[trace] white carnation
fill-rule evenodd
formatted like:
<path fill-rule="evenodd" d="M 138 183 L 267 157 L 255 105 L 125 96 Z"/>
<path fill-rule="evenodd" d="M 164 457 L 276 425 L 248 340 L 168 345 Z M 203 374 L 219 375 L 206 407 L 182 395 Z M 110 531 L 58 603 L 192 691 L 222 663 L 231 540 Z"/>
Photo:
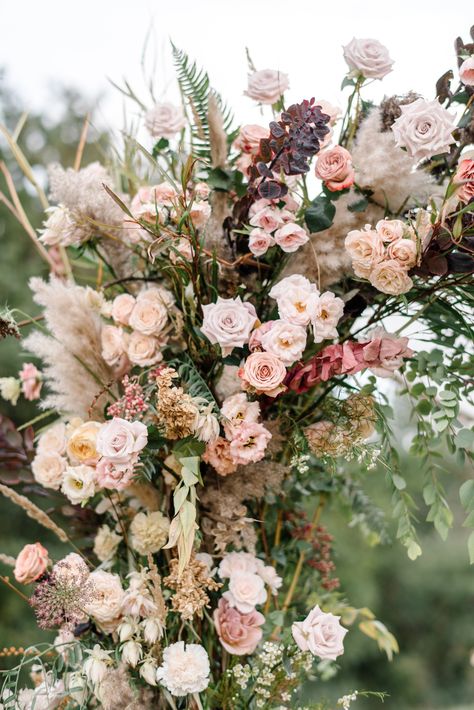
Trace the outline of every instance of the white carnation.
<path fill-rule="evenodd" d="M 157 678 L 168 690 L 174 696 L 184 696 L 190 693 L 197 693 L 207 689 L 209 682 L 210 666 L 207 652 L 200 644 L 186 644 L 181 641 L 170 645 L 163 651 L 163 662 L 157 671 Z"/>

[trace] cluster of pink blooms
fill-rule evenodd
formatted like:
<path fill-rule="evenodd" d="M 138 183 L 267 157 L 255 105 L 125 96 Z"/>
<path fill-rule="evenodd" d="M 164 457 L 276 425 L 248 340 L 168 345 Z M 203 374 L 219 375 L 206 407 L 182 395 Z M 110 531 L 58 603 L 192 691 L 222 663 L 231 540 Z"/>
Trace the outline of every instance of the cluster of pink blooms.
<path fill-rule="evenodd" d="M 352 264 L 355 274 L 361 278 L 368 279 L 377 290 L 390 295 L 399 295 L 406 292 L 412 288 L 413 283 L 407 272 L 417 264 L 417 238 L 414 229 L 402 221 L 396 220 L 379 220 L 374 230 L 369 224 L 362 230 L 354 230 L 349 232 L 345 240 L 345 247 L 352 259 Z"/>
<path fill-rule="evenodd" d="M 42 384 L 41 374 L 37 368 L 33 363 L 25 363 L 19 373 L 19 378 L 21 382 L 21 389 L 23 394 L 26 399 L 32 401 L 38 399 L 40 395 Z"/>
<path fill-rule="evenodd" d="M 245 655 L 253 653 L 262 637 L 261 627 L 265 621 L 264 615 L 256 610 L 256 606 L 265 603 L 267 596 L 266 584 L 275 595 L 282 584 L 282 580 L 277 574 L 273 566 L 267 565 L 260 559 L 249 553 L 243 552 L 231 552 L 224 556 L 218 568 L 218 573 L 221 579 L 228 580 L 228 590 L 224 592 L 213 615 L 215 627 L 222 646 L 230 653 L 234 655 Z"/>
<path fill-rule="evenodd" d="M 103 359 L 118 373 L 125 373 L 132 366 L 149 367 L 162 360 L 162 349 L 167 343 L 170 320 L 169 312 L 174 303 L 174 298 L 170 291 L 161 286 L 155 286 L 142 290 L 137 297 L 127 293 L 119 294 L 113 301 L 111 305 L 110 314 L 115 325 L 105 325 L 102 329 L 101 337 Z"/>
<path fill-rule="evenodd" d="M 225 399 L 221 409 L 225 438 L 220 436 L 214 441 L 208 444 L 203 459 L 214 468 L 219 475 L 225 476 L 235 472 L 238 465 L 245 465 L 259 461 L 264 457 L 266 448 L 271 438 L 271 433 L 258 421 L 260 414 L 260 407 L 258 401 L 250 402 L 244 393 L 238 393 Z"/>
<path fill-rule="evenodd" d="M 317 384 L 328 380 L 337 375 L 348 374 L 352 375 L 369 368 L 375 375 L 382 377 L 388 377 L 403 364 L 403 359 L 413 356 L 413 352 L 408 346 L 408 338 L 403 337 L 399 338 L 387 332 L 382 328 L 376 328 L 370 334 L 370 340 L 362 342 L 347 341 L 341 344 L 329 345 L 304 364 L 297 364 L 288 374 L 285 383 L 288 388 L 298 393 L 304 393 Z"/>
<path fill-rule="evenodd" d="M 178 221 L 182 210 L 180 206 L 183 196 L 170 182 L 164 182 L 154 186 L 141 186 L 132 200 L 130 210 L 137 222 L 126 221 L 124 224 L 129 242 L 133 244 L 140 242 L 152 242 L 155 238 L 152 229 Z M 211 207 L 208 201 L 210 189 L 206 183 L 199 182 L 186 192 L 186 200 L 190 205 L 188 210 L 195 229 L 202 229 L 209 219 L 211 212 Z M 170 249 L 170 257 L 174 264 L 180 257 L 189 261 L 193 256 L 193 250 L 189 240 L 184 237 L 180 237 L 172 242 Z M 150 231 L 143 226 L 140 222 L 147 222 L 150 226 Z"/>
<path fill-rule="evenodd" d="M 36 455 L 32 462 L 32 470 L 35 480 L 44 487 L 55 490 L 61 489 L 72 504 L 81 505 L 95 494 L 98 489 L 122 490 L 131 484 L 133 479 L 140 452 L 146 445 L 148 436 L 146 426 L 138 421 L 129 421 L 117 416 L 104 423 L 93 421 L 73 421 L 67 425 L 63 422 L 58 422 L 48 429 L 39 437 Z"/>
<path fill-rule="evenodd" d="M 109 417 L 121 417 L 129 421 L 139 418 L 148 408 L 148 406 L 143 388 L 139 383 L 137 377 L 130 378 L 128 375 L 125 375 L 121 382 L 124 392 L 123 396 L 108 407 L 107 413 Z"/>

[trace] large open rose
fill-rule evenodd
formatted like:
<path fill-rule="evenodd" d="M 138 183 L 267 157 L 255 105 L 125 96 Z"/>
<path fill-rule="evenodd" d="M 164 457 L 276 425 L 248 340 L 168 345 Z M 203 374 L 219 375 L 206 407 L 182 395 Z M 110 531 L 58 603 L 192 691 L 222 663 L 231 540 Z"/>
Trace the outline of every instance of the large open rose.
<path fill-rule="evenodd" d="M 352 73 L 357 74 L 361 74 L 367 78 L 381 79 L 392 70 L 393 62 L 389 55 L 386 47 L 377 40 L 368 38 L 364 39 L 359 39 L 353 38 L 349 44 L 344 47 L 344 57 Z"/>
<path fill-rule="evenodd" d="M 265 394 L 271 397 L 274 397 L 286 389 L 282 383 L 286 375 L 286 369 L 282 361 L 273 354 L 265 352 L 254 352 L 247 358 L 243 367 L 239 371 L 239 375 L 245 384 L 253 389 L 259 394 Z"/>
<path fill-rule="evenodd" d="M 186 122 L 181 108 L 168 102 L 156 104 L 146 115 L 145 122 L 145 126 L 153 138 L 172 138 L 185 127 Z"/>
<path fill-rule="evenodd" d="M 226 600 L 221 598 L 218 604 L 218 608 L 214 611 L 213 618 L 220 641 L 223 647 L 230 653 L 236 655 L 245 655 L 253 653 L 262 637 L 262 631 L 260 627 L 264 624 L 265 618 L 261 613 L 255 610 L 249 613 L 245 614 L 240 613 L 237 609 L 231 607 Z"/>
<path fill-rule="evenodd" d="M 442 106 L 437 99 L 430 101 L 419 98 L 411 103 L 400 106 L 401 116 L 391 125 L 397 146 L 405 148 L 414 159 L 419 160 L 448 152 L 451 144 L 455 142 L 451 132 L 455 129 L 455 116 Z"/>
<path fill-rule="evenodd" d="M 260 103 L 265 104 L 272 104 L 276 103 L 289 86 L 288 76 L 285 74 L 276 70 L 266 69 L 255 72 L 248 77 L 248 88 L 244 93 L 251 98 Z"/>
<path fill-rule="evenodd" d="M 24 584 L 28 584 L 36 580 L 43 575 L 49 563 L 48 551 L 38 542 L 26 545 L 19 554 L 16 560 L 14 571 L 14 575 L 17 582 Z"/>
<path fill-rule="evenodd" d="M 142 423 L 138 421 L 131 422 L 115 416 L 112 420 L 107 422 L 101 426 L 97 438 L 97 449 L 101 455 L 111 461 L 118 463 L 127 463 L 140 451 L 145 447 L 148 437 L 147 427 Z"/>
<path fill-rule="evenodd" d="M 230 354 L 235 347 L 243 347 L 248 341 L 251 331 L 257 321 L 257 315 L 253 304 L 242 302 L 241 298 L 227 299 L 218 297 L 217 302 L 203 306 L 203 324 L 201 328 L 202 333 L 214 344 L 219 344 L 224 357 Z"/>
<path fill-rule="evenodd" d="M 292 626 L 292 632 L 294 640 L 302 651 L 309 651 L 314 655 L 322 659 L 333 660 L 344 653 L 343 642 L 344 637 L 347 631 L 340 623 L 340 617 L 324 612 L 316 605 L 302 622 L 295 622 Z"/>

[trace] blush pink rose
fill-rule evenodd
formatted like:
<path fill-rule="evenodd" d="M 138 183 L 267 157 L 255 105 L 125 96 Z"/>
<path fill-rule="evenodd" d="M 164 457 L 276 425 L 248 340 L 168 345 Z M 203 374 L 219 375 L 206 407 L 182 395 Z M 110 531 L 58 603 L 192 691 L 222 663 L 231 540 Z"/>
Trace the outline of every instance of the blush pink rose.
<path fill-rule="evenodd" d="M 41 375 L 39 371 L 33 363 L 25 363 L 19 373 L 19 377 L 22 384 L 21 386 L 23 394 L 27 400 L 33 401 L 39 398 L 42 385 Z"/>
<path fill-rule="evenodd" d="M 246 614 L 255 611 L 255 605 L 264 603 L 267 598 L 267 593 L 262 578 L 257 574 L 243 571 L 233 573 L 229 582 L 229 590 L 222 595 L 228 602 L 230 606 L 236 608 L 242 613 Z"/>
<path fill-rule="evenodd" d="M 265 617 L 259 612 L 255 610 L 249 613 L 243 614 L 236 609 L 231 607 L 227 601 L 221 598 L 218 604 L 218 608 L 214 611 L 213 618 L 217 633 L 222 646 L 230 653 L 234 655 L 246 655 L 254 652 L 263 635 L 261 628 L 265 621 Z"/>
<path fill-rule="evenodd" d="M 194 194 L 198 199 L 207 200 L 210 194 L 211 190 L 207 184 L 203 182 L 198 182 L 194 187 Z"/>
<path fill-rule="evenodd" d="M 306 243 L 309 239 L 308 235 L 304 229 L 295 223 L 289 222 L 275 232 L 274 236 L 276 242 L 284 252 L 289 253 L 295 252 L 301 246 Z"/>
<path fill-rule="evenodd" d="M 96 481 L 99 487 L 111 490 L 123 490 L 129 486 L 133 479 L 134 473 L 134 464 L 138 458 L 133 458 L 127 463 L 118 463 L 103 457 L 96 466 Z"/>
<path fill-rule="evenodd" d="M 319 606 L 315 606 L 308 615 L 302 622 L 295 622 L 292 626 L 292 634 L 295 641 L 299 648 L 303 651 L 310 651 L 313 655 L 325 660 L 334 660 L 344 653 L 343 640 L 347 631 L 340 623 L 340 617 L 322 611 Z"/>
<path fill-rule="evenodd" d="M 128 341 L 127 354 L 130 362 L 141 367 L 147 367 L 160 362 L 163 358 L 160 347 L 164 343 L 157 338 L 135 331 L 130 336 Z"/>
<path fill-rule="evenodd" d="M 255 227 L 249 234 L 249 243 L 248 241 L 249 250 L 257 257 L 263 256 L 269 248 L 275 245 L 275 240 L 269 232 Z"/>
<path fill-rule="evenodd" d="M 355 264 L 366 269 L 370 269 L 385 257 L 385 249 L 382 237 L 377 231 L 371 229 L 369 225 L 363 230 L 353 230 L 348 233 L 345 239 L 345 247 Z"/>
<path fill-rule="evenodd" d="M 106 325 L 102 328 L 101 335 L 102 357 L 109 366 L 120 366 L 126 357 L 126 351 L 128 344 L 128 334 L 123 331 L 122 328 L 110 325 Z"/>
<path fill-rule="evenodd" d="M 317 177 L 323 181 L 328 190 L 333 191 L 339 191 L 350 187 L 355 182 L 355 173 L 352 164 L 351 154 L 346 149 L 338 145 L 333 148 L 322 151 L 319 155 L 316 164 L 315 172 Z"/>
<path fill-rule="evenodd" d="M 344 58 L 353 75 L 361 74 L 367 78 L 381 79 L 387 74 L 392 71 L 393 61 L 390 57 L 387 48 L 377 40 L 369 38 L 353 38 L 349 44 L 344 47 Z"/>
<path fill-rule="evenodd" d="M 230 442 L 222 437 L 218 437 L 215 441 L 207 444 L 206 449 L 202 457 L 203 461 L 211 465 L 219 475 L 224 477 L 235 472 L 237 468 L 237 466 L 232 457 L 230 451 Z"/>
<path fill-rule="evenodd" d="M 378 221 L 376 225 L 376 230 L 377 232 L 385 243 L 389 243 L 403 237 L 406 227 L 405 223 L 400 220 L 387 220 L 383 219 Z"/>
<path fill-rule="evenodd" d="M 281 212 L 278 208 L 267 206 L 253 216 L 250 220 L 250 224 L 263 230 L 270 233 L 281 227 L 284 223 L 280 213 Z"/>
<path fill-rule="evenodd" d="M 402 238 L 389 244 L 387 250 L 387 255 L 389 259 L 393 259 L 406 269 L 409 269 L 415 266 L 417 258 L 417 246 L 415 242 L 410 239 Z"/>
<path fill-rule="evenodd" d="M 248 356 L 243 367 L 239 371 L 239 375 L 243 381 L 244 387 L 249 387 L 255 390 L 257 394 L 265 394 L 271 397 L 275 397 L 286 389 L 282 382 L 286 376 L 286 368 L 280 359 L 270 353 L 264 352 L 254 352 Z"/>
<path fill-rule="evenodd" d="M 156 104 L 151 110 L 147 112 L 145 119 L 145 125 L 151 136 L 155 138 L 172 138 L 186 126 L 186 121 L 181 107 L 176 106 L 168 102 Z"/>
<path fill-rule="evenodd" d="M 16 581 L 22 584 L 29 584 L 41 577 L 46 570 L 49 563 L 49 558 L 47 550 L 38 542 L 33 544 L 29 544 L 24 547 L 16 559 L 14 570 L 14 574 Z"/>
<path fill-rule="evenodd" d="M 258 573 L 259 565 L 258 566 L 259 560 L 253 554 L 246 552 L 238 552 L 235 551 L 225 554 L 220 563 L 218 569 L 218 573 L 221 579 L 231 578 L 236 572 L 247 572 L 255 574 Z"/>
<path fill-rule="evenodd" d="M 96 443 L 97 451 L 104 457 L 115 463 L 129 463 L 134 457 L 134 455 L 141 451 L 147 444 L 148 436 L 147 427 L 142 423 L 138 421 L 131 422 L 119 417 L 115 417 L 102 425 L 98 433 Z"/>
<path fill-rule="evenodd" d="M 266 448 L 272 436 L 270 432 L 261 424 L 256 422 L 243 422 L 240 426 L 233 431 L 233 437 L 230 443 L 230 454 L 235 464 L 240 465 L 245 465 L 259 461 L 264 457 Z"/>
<path fill-rule="evenodd" d="M 262 324 L 258 327 L 253 330 L 249 341 L 248 345 L 250 352 L 265 350 L 262 343 L 262 336 L 270 330 L 277 321 L 275 320 L 273 321 L 268 321 Z"/>
<path fill-rule="evenodd" d="M 413 282 L 406 272 L 406 268 L 400 264 L 396 259 L 388 259 L 376 264 L 368 277 L 370 282 L 375 288 L 383 293 L 394 295 L 399 295 L 407 292 L 413 287 Z"/>
<path fill-rule="evenodd" d="M 189 214 L 195 228 L 199 229 L 203 228 L 209 219 L 211 212 L 211 206 L 206 202 L 194 202 L 189 210 Z"/>
<path fill-rule="evenodd" d="M 250 334 L 258 319 L 254 306 L 247 302 L 242 302 L 241 298 L 225 299 L 218 297 L 217 302 L 203 306 L 203 322 L 201 330 L 212 344 L 219 344 L 224 357 L 230 354 L 234 348 L 242 347 L 248 342 Z"/>
<path fill-rule="evenodd" d="M 265 139 L 269 137 L 269 129 L 255 124 L 249 124 L 241 127 L 237 138 L 234 142 L 235 149 L 251 155 L 255 155 L 259 153 L 260 143 L 260 139 Z"/>
<path fill-rule="evenodd" d="M 474 86 L 474 55 L 470 55 L 462 64 L 459 70 L 460 79 L 465 85 L 470 86 Z"/>
<path fill-rule="evenodd" d="M 474 159 L 466 158 L 459 162 L 453 181 L 457 186 L 456 193 L 460 201 L 466 204 L 472 199 L 474 198 Z"/>
<path fill-rule="evenodd" d="M 114 298 L 111 314 L 114 321 L 122 325 L 128 325 L 131 313 L 135 305 L 135 299 L 131 294 L 123 293 Z"/>
<path fill-rule="evenodd" d="M 248 89 L 243 93 L 256 101 L 263 104 L 273 104 L 277 102 L 281 96 L 289 87 L 289 83 L 288 76 L 280 71 L 268 69 L 253 72 L 248 78 Z"/>

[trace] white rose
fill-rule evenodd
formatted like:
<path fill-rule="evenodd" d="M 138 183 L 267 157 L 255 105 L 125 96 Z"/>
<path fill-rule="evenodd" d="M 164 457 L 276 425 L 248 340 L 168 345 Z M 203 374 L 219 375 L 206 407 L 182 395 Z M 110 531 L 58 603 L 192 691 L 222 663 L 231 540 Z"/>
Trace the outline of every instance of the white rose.
<path fill-rule="evenodd" d="M 277 301 L 278 309 L 280 318 L 296 325 L 307 326 L 310 321 L 311 304 L 319 294 L 314 284 L 304 277 L 299 275 L 292 275 L 277 283 L 270 291 L 269 295 Z"/>
<path fill-rule="evenodd" d="M 218 568 L 218 573 L 221 579 L 229 578 L 239 572 L 245 572 L 254 574 L 257 573 L 258 567 L 258 559 L 250 553 L 244 552 L 229 552 L 223 557 Z"/>
<path fill-rule="evenodd" d="M 165 304 L 146 299 L 138 299 L 132 310 L 129 320 L 130 327 L 137 331 L 146 335 L 157 335 L 163 330 L 167 323 L 168 317 L 168 313 Z"/>
<path fill-rule="evenodd" d="M 392 71 L 393 60 L 389 56 L 387 48 L 377 40 L 373 39 L 359 39 L 353 38 L 349 44 L 344 47 L 344 58 L 350 69 L 355 75 L 360 74 L 367 78 L 381 79 L 390 72 Z"/>
<path fill-rule="evenodd" d="M 344 302 L 332 292 L 325 292 L 318 297 L 312 304 L 311 319 L 314 335 L 315 342 L 319 343 L 326 339 L 332 338 L 336 338 L 338 334 L 336 328 L 337 324 L 342 316 L 344 309 Z"/>
<path fill-rule="evenodd" d="M 90 574 L 89 579 L 93 586 L 93 594 L 92 598 L 85 606 L 86 613 L 101 624 L 113 621 L 119 619 L 123 600 L 125 594 L 121 582 L 120 577 L 116 574 L 109 573 L 103 570 L 96 570 Z"/>
<path fill-rule="evenodd" d="M 292 626 L 292 635 L 299 648 L 303 651 L 309 651 L 314 655 L 322 659 L 333 660 L 344 653 L 343 642 L 344 637 L 347 631 L 340 623 L 340 617 L 334 615 L 329 613 L 324 613 L 317 605 L 311 611 L 303 622 L 295 622 Z"/>
<path fill-rule="evenodd" d="M 66 425 L 62 422 L 58 422 L 50 427 L 39 436 L 37 449 L 39 453 L 56 453 L 61 455 L 65 453 L 66 449 L 67 440 Z"/>
<path fill-rule="evenodd" d="M 156 337 L 145 335 L 135 330 L 131 335 L 128 342 L 127 356 L 132 364 L 142 367 L 147 367 L 160 362 L 163 358 L 160 348 L 160 342 Z"/>
<path fill-rule="evenodd" d="M 264 104 L 275 104 L 289 87 L 289 80 L 287 75 L 276 70 L 266 69 L 255 72 L 248 76 L 248 89 L 243 93 L 258 102 Z"/>
<path fill-rule="evenodd" d="M 289 366 L 301 358 L 306 345 L 307 335 L 304 327 L 281 320 L 275 322 L 269 330 L 261 336 L 261 343 L 265 351 L 270 352 L 281 360 L 285 366 Z"/>
<path fill-rule="evenodd" d="M 95 494 L 95 469 L 86 465 L 78 465 L 80 466 L 67 467 L 63 477 L 61 489 L 72 504 L 77 505 L 82 503 L 91 497 Z"/>
<path fill-rule="evenodd" d="M 49 452 L 44 451 L 37 454 L 33 460 L 31 466 L 32 472 L 35 479 L 43 487 L 55 490 L 59 490 L 63 480 L 63 476 L 67 466 L 67 460 L 59 454 L 53 451 Z"/>
<path fill-rule="evenodd" d="M 192 693 L 200 693 L 208 687 L 210 670 L 209 658 L 204 648 L 198 644 L 185 644 L 182 640 L 164 648 L 162 665 L 157 669 L 157 678 L 168 690 L 173 695 L 179 697 Z"/>
<path fill-rule="evenodd" d="M 113 419 L 101 425 L 97 438 L 97 451 L 104 457 L 116 463 L 126 463 L 136 454 L 146 446 L 148 437 L 147 427 L 142 423 L 138 421 L 131 422 L 115 416 Z"/>
<path fill-rule="evenodd" d="M 182 109 L 170 103 L 166 102 L 156 104 L 151 110 L 147 112 L 145 119 L 145 125 L 151 136 L 155 138 L 172 138 L 185 127 L 186 123 Z"/>
<path fill-rule="evenodd" d="M 243 614 L 250 613 L 254 611 L 257 604 L 261 604 L 265 602 L 267 597 L 263 580 L 258 574 L 243 571 L 233 573 L 229 582 L 229 590 L 222 595 L 228 601 L 230 606 L 235 607 Z"/>
<path fill-rule="evenodd" d="M 135 299 L 131 294 L 123 293 L 114 298 L 112 305 L 111 314 L 114 321 L 122 325 L 129 325 L 130 316 L 135 305 Z"/>
<path fill-rule="evenodd" d="M 0 393 L 3 399 L 10 402 L 14 407 L 18 400 L 21 390 L 21 386 L 20 381 L 13 377 L 5 377 L 0 379 Z"/>
<path fill-rule="evenodd" d="M 455 116 L 442 106 L 437 99 L 430 101 L 419 98 L 411 103 L 400 106 L 401 116 L 391 125 L 397 146 L 406 148 L 409 154 L 416 160 L 420 160 L 444 153 L 449 152 L 450 145 L 455 142 L 451 132 L 455 129 Z"/>
<path fill-rule="evenodd" d="M 225 299 L 218 297 L 217 302 L 203 306 L 203 312 L 204 316 L 201 331 L 213 344 L 218 343 L 224 357 L 230 354 L 235 347 L 243 347 L 249 340 L 250 333 L 258 319 L 254 306 L 249 303 L 243 303 L 240 297 L 233 299 Z"/>

